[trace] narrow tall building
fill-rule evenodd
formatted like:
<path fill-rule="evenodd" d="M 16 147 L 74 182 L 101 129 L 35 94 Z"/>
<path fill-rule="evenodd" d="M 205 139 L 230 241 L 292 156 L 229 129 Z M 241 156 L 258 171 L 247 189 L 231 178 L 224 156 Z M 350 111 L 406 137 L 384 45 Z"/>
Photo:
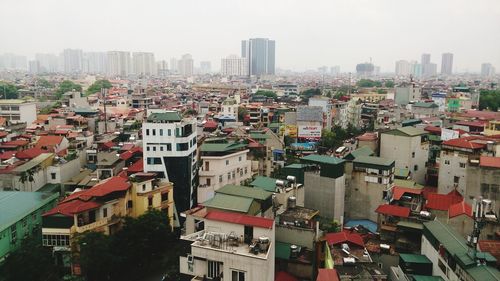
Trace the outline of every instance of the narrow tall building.
<path fill-rule="evenodd" d="M 395 70 L 395 74 L 398 76 L 406 76 L 410 75 L 411 71 L 409 62 L 405 60 L 398 60 L 400 61 L 396 61 Z"/>
<path fill-rule="evenodd" d="M 451 53 L 443 53 L 442 56 L 441 70 L 441 74 L 446 75 L 450 75 L 452 74 L 453 64 L 453 54 Z"/>
<path fill-rule="evenodd" d="M 246 58 L 242 58 L 235 55 L 231 55 L 229 56 L 221 59 L 221 75 L 226 76 L 247 76 L 248 74 L 248 63 Z"/>
<path fill-rule="evenodd" d="M 39 62 L 40 72 L 41 73 L 54 73 L 58 71 L 58 59 L 57 55 L 53 54 L 46 54 L 39 53 L 35 54 L 35 60 Z"/>
<path fill-rule="evenodd" d="M 241 46 L 241 57 L 247 58 L 248 62 L 248 74 L 257 76 L 264 75 L 275 75 L 275 41 L 264 38 L 253 38 L 248 40 L 243 40 Z"/>
<path fill-rule="evenodd" d="M 104 52 L 86 52 L 84 53 L 83 54 L 83 71 L 84 73 L 95 74 L 105 74 L 107 71 L 107 54 Z"/>
<path fill-rule="evenodd" d="M 156 68 L 156 66 L 154 54 L 149 52 L 135 52 L 132 54 L 133 58 L 133 72 L 135 75 L 142 76 L 152 76 L 156 75 L 157 66 Z"/>
<path fill-rule="evenodd" d="M 143 161 L 144 172 L 155 172 L 174 184 L 174 200 L 177 211 L 182 212 L 191 208 L 197 204 L 198 171 L 197 160 L 196 125 L 196 119 L 183 119 L 178 111 L 171 111 L 148 109 L 149 115 L 143 124 L 142 130 L 143 142 L 143 150 L 144 156 Z"/>
<path fill-rule="evenodd" d="M 481 76 L 485 77 L 489 77 L 494 76 L 495 72 L 495 70 L 494 66 L 490 63 L 483 63 L 481 66 Z"/>
<path fill-rule="evenodd" d="M 181 58 L 177 63 L 177 69 L 179 74 L 183 76 L 192 76 L 193 74 L 194 61 L 191 54 L 184 54 Z"/>
<path fill-rule="evenodd" d="M 130 52 L 120 51 L 111 51 L 107 53 L 108 61 L 107 67 L 108 73 L 108 75 L 113 76 L 119 76 L 124 77 L 128 76 L 130 72 L 131 66 Z"/>
<path fill-rule="evenodd" d="M 83 70 L 83 51 L 80 49 L 65 49 L 63 52 L 64 73 L 81 73 Z"/>

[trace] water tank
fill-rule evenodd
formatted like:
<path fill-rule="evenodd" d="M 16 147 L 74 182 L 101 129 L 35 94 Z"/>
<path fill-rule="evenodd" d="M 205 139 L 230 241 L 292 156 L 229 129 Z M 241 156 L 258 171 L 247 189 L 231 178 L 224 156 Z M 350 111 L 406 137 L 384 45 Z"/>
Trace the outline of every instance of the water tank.
<path fill-rule="evenodd" d="M 282 187 L 285 185 L 285 182 L 282 180 L 276 180 L 275 184 L 277 185 L 275 186 Z"/>
<path fill-rule="evenodd" d="M 288 205 L 287 205 L 289 209 L 291 208 L 295 208 L 296 206 L 296 197 L 294 196 L 290 196 L 288 199 Z"/>
<path fill-rule="evenodd" d="M 295 182 L 296 181 L 296 177 L 294 176 L 289 175 L 286 179 L 291 182 Z"/>
<path fill-rule="evenodd" d="M 293 245 L 293 243 L 290 247 L 291 252 L 290 254 L 290 258 L 296 259 L 297 258 L 299 253 L 299 249 L 297 245 Z"/>

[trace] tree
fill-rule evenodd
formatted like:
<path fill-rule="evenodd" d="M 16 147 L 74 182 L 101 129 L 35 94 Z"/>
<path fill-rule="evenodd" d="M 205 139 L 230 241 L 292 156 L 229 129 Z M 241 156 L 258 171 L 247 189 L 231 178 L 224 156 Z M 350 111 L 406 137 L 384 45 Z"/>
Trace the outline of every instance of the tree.
<path fill-rule="evenodd" d="M 369 79 L 362 79 L 357 82 L 357 86 L 363 88 L 381 87 L 382 87 L 382 83 L 380 81 L 376 81 Z"/>
<path fill-rule="evenodd" d="M 500 90 L 481 90 L 480 92 L 479 107 L 480 110 L 486 110 L 497 111 L 500 107 Z"/>
<path fill-rule="evenodd" d="M 276 99 L 277 98 L 277 94 L 276 93 L 272 91 L 263 90 L 259 90 L 253 95 L 256 96 L 264 96 L 270 98 Z"/>
<path fill-rule="evenodd" d="M 78 242 L 80 250 L 79 257 L 79 262 L 83 269 L 83 273 L 89 281 L 109 280 L 112 272 L 112 265 L 117 262 L 116 256 L 113 256 L 111 245 L 111 237 L 105 235 L 99 232 L 87 232 L 78 238 Z"/>
<path fill-rule="evenodd" d="M 81 85 L 80 85 L 68 80 L 64 80 L 64 81 L 60 83 L 57 91 L 56 92 L 56 99 L 61 99 L 62 95 L 67 92 L 74 91 L 82 92 L 82 88 Z"/>
<path fill-rule="evenodd" d="M 12 84 L 5 82 L 0 82 L 0 97 L 3 99 L 17 99 L 18 97 L 18 90 L 16 86 Z"/>
<path fill-rule="evenodd" d="M 238 107 L 238 120 L 241 122 L 243 122 L 245 117 L 248 115 L 248 110 L 244 107 Z"/>
<path fill-rule="evenodd" d="M 107 80 L 103 79 L 104 80 L 98 80 L 91 85 L 86 91 L 86 95 L 89 95 L 100 92 L 102 88 L 107 89 L 113 88 L 112 87 L 111 83 Z"/>
<path fill-rule="evenodd" d="M 31 280 L 32 281 L 55 281 L 59 280 L 59 269 L 54 264 L 51 250 L 42 246 L 39 238 L 31 237 L 23 240 L 21 246 L 7 257 L 4 263 L 0 267 L 0 280 L 5 281 Z"/>
<path fill-rule="evenodd" d="M 339 139 L 335 134 L 335 133 L 330 130 L 328 130 L 324 129 L 323 131 L 322 129 L 322 135 L 318 145 L 327 149 L 334 149 L 339 146 L 342 145 L 342 140 Z"/>
<path fill-rule="evenodd" d="M 28 175 L 27 171 L 24 171 L 20 173 L 20 176 L 19 181 L 23 186 L 24 190 L 26 190 L 26 188 L 25 184 L 28 180 Z"/>
<path fill-rule="evenodd" d="M 52 83 L 47 80 L 43 78 L 39 78 L 37 81 L 37 86 L 44 88 L 52 88 L 55 86 Z"/>
<path fill-rule="evenodd" d="M 386 81 L 385 80 L 384 86 L 387 88 L 394 88 L 395 84 L 394 81 L 390 80 Z"/>

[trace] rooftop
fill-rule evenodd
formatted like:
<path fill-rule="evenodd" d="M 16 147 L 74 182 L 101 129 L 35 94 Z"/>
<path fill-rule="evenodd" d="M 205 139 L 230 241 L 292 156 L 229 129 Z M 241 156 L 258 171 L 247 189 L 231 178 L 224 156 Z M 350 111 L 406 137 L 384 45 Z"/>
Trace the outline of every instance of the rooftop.
<path fill-rule="evenodd" d="M 246 144 L 242 143 L 235 142 L 219 143 L 206 143 L 206 142 L 201 145 L 200 150 L 202 152 L 226 152 L 238 149 L 246 148 Z"/>
<path fill-rule="evenodd" d="M 424 129 L 408 126 L 406 127 L 399 128 L 385 132 L 381 133 L 384 134 L 388 134 L 400 136 L 412 137 L 422 135 L 427 133 Z"/>
<path fill-rule="evenodd" d="M 226 212 L 214 211 L 209 211 L 205 218 L 211 220 L 219 221 L 237 224 L 256 227 L 269 229 L 273 227 L 274 223 L 274 220 L 267 218 L 246 215 L 242 214 Z"/>
<path fill-rule="evenodd" d="M 24 164 L 19 166 L 12 170 L 15 172 L 17 172 L 21 173 L 29 170 L 41 164 L 41 163 L 54 156 L 54 154 L 52 153 L 42 153 Z"/>
<path fill-rule="evenodd" d="M 228 184 L 224 186 L 215 191 L 217 195 L 218 194 L 222 194 L 238 196 L 242 197 L 251 198 L 259 200 L 265 200 L 271 197 L 273 193 L 271 192 L 266 191 L 262 189 L 243 186 Z"/>
<path fill-rule="evenodd" d="M 301 160 L 317 164 L 322 164 L 337 165 L 342 163 L 346 161 L 340 158 L 321 155 L 317 155 L 313 154 L 301 158 Z"/>
<path fill-rule="evenodd" d="M 175 111 L 166 111 L 168 112 L 156 113 L 151 113 L 148 118 L 148 121 L 151 122 L 178 122 L 182 120 L 182 117 L 179 112 Z"/>
<path fill-rule="evenodd" d="M 278 179 L 262 176 L 257 176 L 254 181 L 251 182 L 250 185 L 256 188 L 258 188 L 271 192 L 275 192 L 276 190 L 276 180 Z"/>
<path fill-rule="evenodd" d="M 399 255 L 401 260 L 406 263 L 421 263 L 432 264 L 432 262 L 424 255 L 414 254 L 410 254 L 400 253 Z"/>
<path fill-rule="evenodd" d="M 375 211 L 377 213 L 391 216 L 408 218 L 410 214 L 410 208 L 395 205 L 383 204 L 378 207 Z"/>
<path fill-rule="evenodd" d="M 202 203 L 203 206 L 210 208 L 214 208 L 224 210 L 239 212 L 244 213 L 248 213 L 252 204 L 254 201 L 254 199 L 245 197 L 229 195 L 226 194 L 216 193 L 214 197 Z"/>
<path fill-rule="evenodd" d="M 349 160 L 353 160 L 361 156 L 373 156 L 374 154 L 373 150 L 367 146 L 363 146 L 363 147 L 357 149 L 347 154 L 344 158 L 344 159 Z"/>
<path fill-rule="evenodd" d="M 417 102 L 413 104 L 413 107 L 432 108 L 437 108 L 438 106 L 438 105 L 432 102 Z"/>
<path fill-rule="evenodd" d="M 480 158 L 480 166 L 483 167 L 495 168 L 500 169 L 500 157 L 482 156 Z"/>
<path fill-rule="evenodd" d="M 356 164 L 366 164 L 380 166 L 390 167 L 394 165 L 395 161 L 395 160 L 388 159 L 380 157 L 372 156 L 358 156 L 358 157 L 354 159 L 353 163 Z"/>

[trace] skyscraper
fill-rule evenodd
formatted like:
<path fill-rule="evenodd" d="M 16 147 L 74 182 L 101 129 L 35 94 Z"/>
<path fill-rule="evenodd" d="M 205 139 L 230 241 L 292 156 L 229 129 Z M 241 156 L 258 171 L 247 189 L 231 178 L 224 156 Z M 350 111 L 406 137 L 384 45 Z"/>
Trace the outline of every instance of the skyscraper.
<path fill-rule="evenodd" d="M 27 66 L 28 66 L 26 57 L 10 53 L 5 53 L 7 54 L 0 55 L 0 69 L 13 70 L 27 70 Z"/>
<path fill-rule="evenodd" d="M 425 54 L 422 54 L 421 59 L 421 64 L 423 65 L 430 64 L 431 62 L 431 55 L 427 53 L 423 53 Z"/>
<path fill-rule="evenodd" d="M 407 76 L 411 74 L 411 66 L 409 62 L 405 60 L 398 60 L 400 61 L 396 61 L 395 68 L 395 74 L 398 76 Z"/>
<path fill-rule="evenodd" d="M 446 75 L 450 75 L 452 74 L 453 64 L 453 54 L 451 53 L 443 53 L 442 55 L 441 74 Z"/>
<path fill-rule="evenodd" d="M 481 66 L 481 76 L 486 77 L 494 76 L 495 72 L 495 70 L 494 66 L 490 63 L 483 63 Z"/>
<path fill-rule="evenodd" d="M 211 72 L 211 62 L 209 61 L 202 61 L 201 60 L 200 65 L 201 74 L 207 74 Z"/>
<path fill-rule="evenodd" d="M 176 58 L 171 58 L 170 61 L 170 72 L 173 73 L 177 73 L 178 71 L 178 59 Z"/>
<path fill-rule="evenodd" d="M 83 53 L 83 73 L 98 74 L 102 74 L 106 73 L 107 65 L 107 54 L 104 52 L 87 52 Z"/>
<path fill-rule="evenodd" d="M 83 70 L 83 51 L 80 49 L 67 49 L 63 50 L 63 57 L 64 73 L 81 73 Z"/>
<path fill-rule="evenodd" d="M 194 62 L 191 54 L 184 54 L 181 59 L 177 62 L 177 66 L 179 74 L 183 76 L 192 76 L 193 74 L 193 68 Z"/>
<path fill-rule="evenodd" d="M 248 71 L 249 75 L 275 75 L 275 41 L 264 38 L 254 38 L 247 40 L 243 40 L 241 46 L 241 57 L 247 58 L 249 70 Z"/>
<path fill-rule="evenodd" d="M 128 76 L 130 72 L 131 66 L 130 52 L 122 51 L 110 51 L 107 53 L 108 61 L 108 68 L 107 66 L 108 75 L 113 76 L 117 76 L 124 77 Z"/>
<path fill-rule="evenodd" d="M 142 76 L 151 76 L 156 75 L 156 70 L 157 70 L 155 62 L 154 54 L 153 53 L 145 52 L 135 52 L 132 54 L 133 58 L 133 72 L 135 75 Z"/>
<path fill-rule="evenodd" d="M 42 73 L 54 73 L 58 71 L 58 59 L 57 55 L 53 54 L 46 54 L 39 53 L 35 54 L 35 61 L 36 59 L 39 63 L 40 71 Z"/>
<path fill-rule="evenodd" d="M 248 65 L 247 60 L 246 58 L 242 58 L 235 55 L 231 55 L 229 56 L 221 59 L 221 75 L 226 76 L 247 76 L 248 74 Z"/>
<path fill-rule="evenodd" d="M 423 76 L 427 77 L 436 75 L 437 71 L 437 65 L 433 63 L 431 63 L 431 55 L 426 53 L 423 53 L 421 59 L 421 64 L 422 76 Z"/>

